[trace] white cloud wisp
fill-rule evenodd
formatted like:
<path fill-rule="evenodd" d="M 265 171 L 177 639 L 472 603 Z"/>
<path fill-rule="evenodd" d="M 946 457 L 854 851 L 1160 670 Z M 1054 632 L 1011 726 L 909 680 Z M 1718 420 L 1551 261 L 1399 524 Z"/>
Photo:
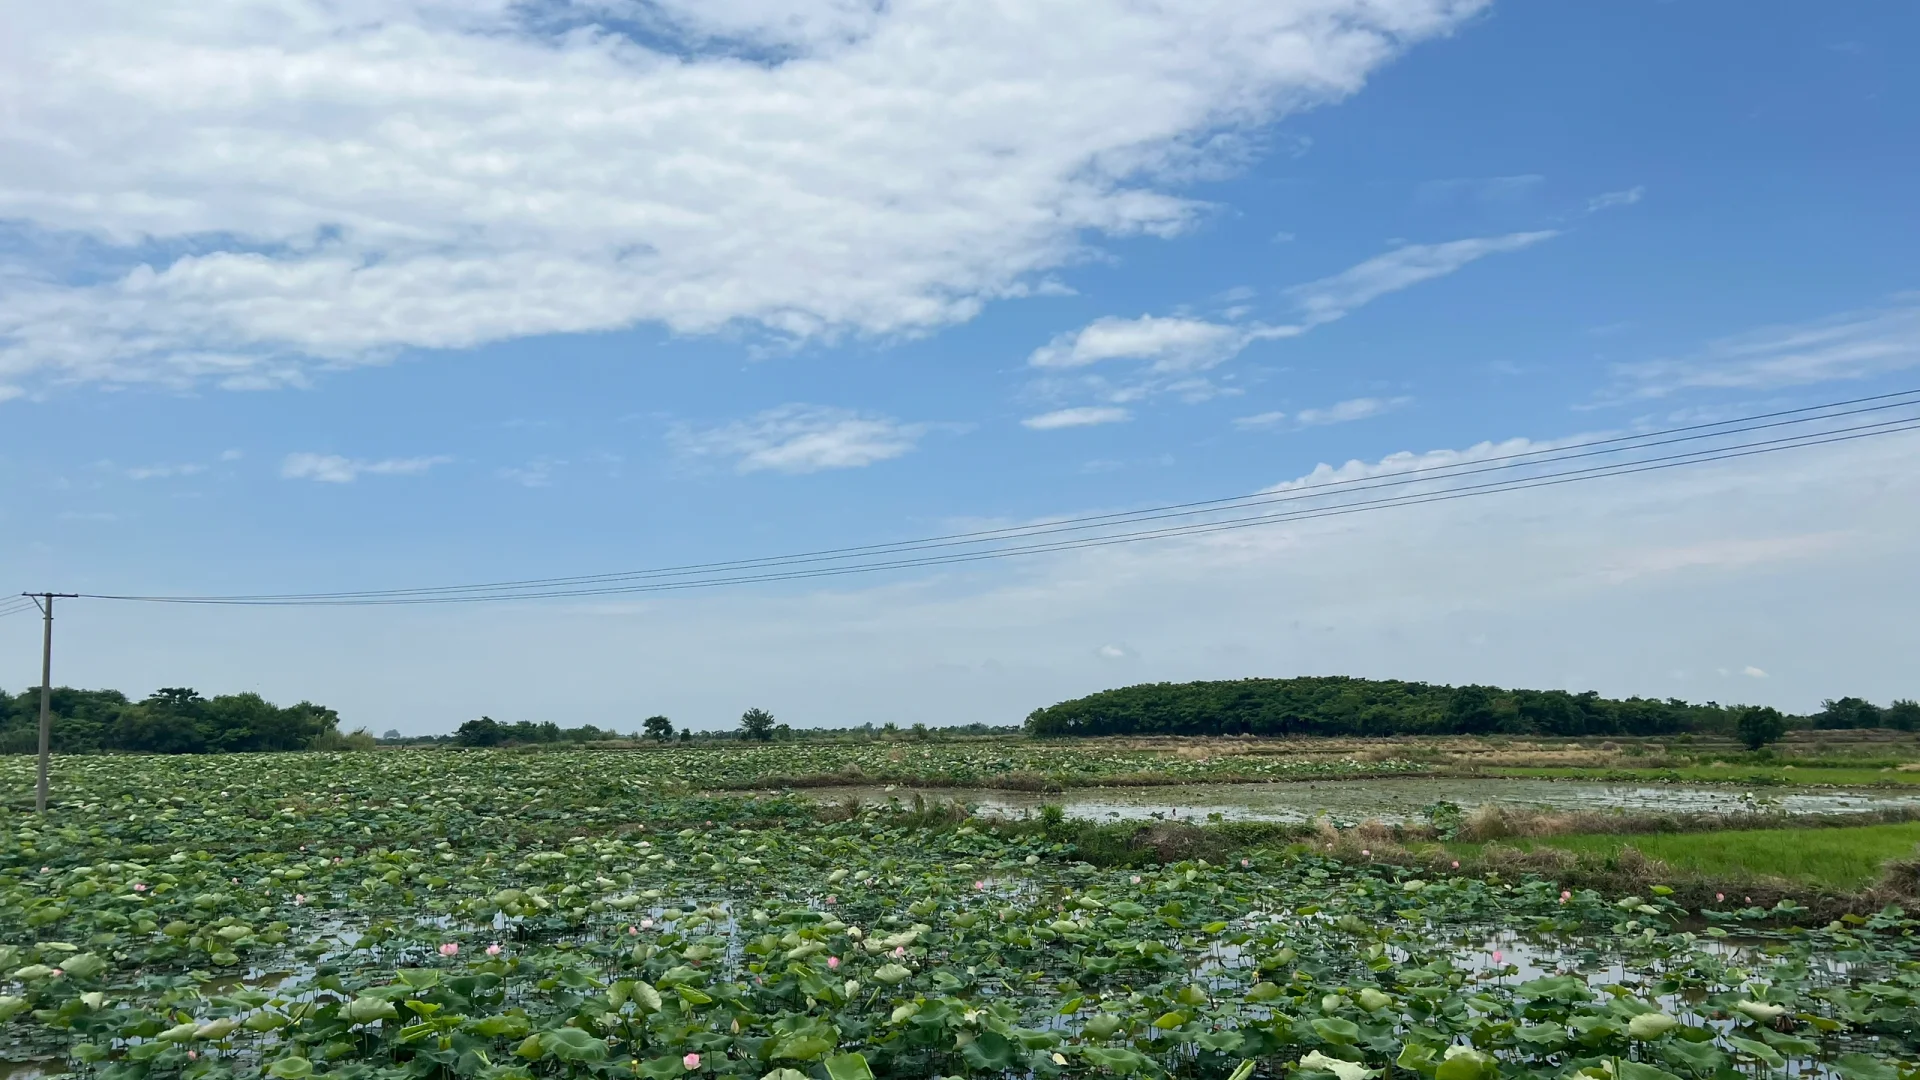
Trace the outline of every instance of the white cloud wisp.
<path fill-rule="evenodd" d="M 1454 272 L 1489 255 L 1519 251 L 1559 235 L 1555 230 L 1541 230 L 1491 237 L 1471 238 L 1436 244 L 1409 244 L 1365 261 L 1335 275 L 1288 289 L 1287 294 L 1298 306 L 1305 322 L 1312 326 L 1334 321 L 1383 296 Z"/>
<path fill-rule="evenodd" d="M 433 468 L 454 461 L 452 457 L 443 455 L 371 460 L 352 459 L 339 455 L 298 452 L 287 455 L 280 469 L 281 478 L 340 484 L 352 483 L 363 475 L 390 476 L 413 476 L 425 474 Z"/>
<path fill-rule="evenodd" d="M 912 451 L 933 425 L 901 422 L 892 418 L 845 409 L 793 403 L 766 410 L 748 419 L 702 430 L 682 425 L 669 434 L 680 453 L 691 458 L 730 458 L 737 473 L 766 471 L 793 474 L 863 467 L 902 456 Z"/>

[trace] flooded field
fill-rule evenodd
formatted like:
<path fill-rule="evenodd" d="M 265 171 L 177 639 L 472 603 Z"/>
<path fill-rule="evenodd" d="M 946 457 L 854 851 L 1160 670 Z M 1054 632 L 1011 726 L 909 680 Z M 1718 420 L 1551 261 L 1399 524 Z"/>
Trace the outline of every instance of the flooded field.
<path fill-rule="evenodd" d="M 1326 815 L 1338 824 L 1372 819 L 1392 823 L 1421 819 L 1424 808 L 1443 801 L 1469 808 L 1490 804 L 1572 810 L 1629 810 L 1639 812 L 1841 814 L 1920 806 L 1920 793 L 1867 789 L 1745 792 L 1717 786 L 1670 784 L 1654 785 L 1532 779 L 1400 778 L 1261 784 L 1199 784 L 1128 788 L 1083 788 L 1060 793 L 1039 793 L 978 788 L 950 788 L 922 792 L 925 799 L 962 802 L 984 811 L 1013 816 L 1036 812 L 1045 804 L 1061 805 L 1069 816 L 1093 820 L 1126 819 L 1230 820 L 1298 822 Z M 807 789 L 803 795 L 822 802 L 839 803 L 851 799 L 878 806 L 894 799 L 908 804 L 916 793 L 908 788 L 871 785 Z"/>

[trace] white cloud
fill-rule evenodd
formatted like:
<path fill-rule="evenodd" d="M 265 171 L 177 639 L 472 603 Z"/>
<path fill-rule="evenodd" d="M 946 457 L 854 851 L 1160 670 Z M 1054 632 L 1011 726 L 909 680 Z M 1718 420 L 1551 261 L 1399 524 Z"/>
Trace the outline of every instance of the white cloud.
<path fill-rule="evenodd" d="M 675 428 L 669 436 L 681 453 L 690 457 L 732 458 L 737 472 L 771 471 L 794 474 L 867 466 L 908 454 L 933 425 L 904 423 L 892 418 L 845 409 L 793 403 L 766 410 L 749 419 L 709 429 L 697 429 L 683 425 Z"/>
<path fill-rule="evenodd" d="M 1296 327 L 1237 326 L 1190 318 L 1145 316 L 1132 319 L 1104 317 L 1075 332 L 1061 334 L 1029 356 L 1029 365 L 1040 368 L 1077 368 L 1108 360 L 1124 359 L 1147 361 L 1156 372 L 1190 372 L 1208 369 L 1237 354 L 1255 340 L 1291 336 L 1300 332 Z"/>
<path fill-rule="evenodd" d="M 1354 310 L 1382 296 L 1448 274 L 1489 255 L 1521 250 L 1558 235 L 1554 230 L 1543 230 L 1425 245 L 1406 245 L 1366 261 L 1338 274 L 1288 289 L 1287 294 L 1299 307 L 1306 322 L 1315 325 L 1340 319 Z"/>
<path fill-rule="evenodd" d="M 1346 400 L 1328 406 L 1304 409 L 1292 415 L 1292 427 L 1302 428 L 1329 425 L 1371 418 L 1396 409 L 1412 401 L 1411 396 L 1398 396 L 1391 398 L 1366 397 Z M 1290 415 L 1282 411 L 1271 411 L 1234 419 L 1234 425 L 1242 429 L 1260 429 L 1277 427 L 1287 424 Z"/>
<path fill-rule="evenodd" d="M 1302 410 L 1295 415 L 1295 422 L 1302 427 L 1324 426 L 1370 418 L 1398 408 L 1410 402 L 1412 397 L 1399 396 L 1391 398 L 1364 397 L 1342 401 L 1329 406 Z"/>
<path fill-rule="evenodd" d="M 496 471 L 496 475 L 502 479 L 525 487 L 534 488 L 546 487 L 550 485 L 554 469 L 568 464 L 563 460 L 541 457 L 536 458 L 521 466 L 504 467 Z"/>
<path fill-rule="evenodd" d="M 1086 406 L 1062 409 L 1026 418 L 1021 421 L 1022 425 L 1032 430 L 1049 430 L 1123 422 L 1132 418 L 1128 409 L 1117 407 Z"/>
<path fill-rule="evenodd" d="M 1097 1 L 1002 8 L 942 0 L 880 5 L 859 0 L 535 4 L 428 0 L 213 0 L 186 8 L 112 0 L 78 0 L 11 10 L 0 78 L 0 218 L 39 234 L 86 237 L 107 251 L 99 263 L 14 266 L 0 283 L 0 384 L 206 380 L 241 389 L 301 384 L 315 366 L 380 362 L 404 347 L 457 348 L 523 335 L 610 329 L 650 321 L 690 334 L 744 324 L 782 338 L 918 333 L 972 317 L 986 301 L 1046 289 L 1046 272 L 1082 257 L 1087 237 L 1176 234 L 1199 209 L 1171 189 L 1181 178 L 1240 161 L 1275 118 L 1352 94 L 1404 48 L 1454 29 L 1486 0 L 1232 0 L 1200 7 Z"/>
<path fill-rule="evenodd" d="M 280 474 L 283 478 L 342 484 L 354 482 L 360 475 L 421 475 L 433 468 L 454 461 L 451 456 L 429 456 L 386 459 L 370 461 L 308 452 L 290 453 L 283 461 Z"/>
<path fill-rule="evenodd" d="M 1622 384 L 1613 398 L 1657 398 L 1692 389 L 1759 390 L 1865 378 L 1920 366 L 1920 296 L 1883 309 L 1852 312 L 1813 322 L 1768 327 L 1715 342 L 1698 354 L 1682 358 L 1618 365 L 1614 369 Z"/>
<path fill-rule="evenodd" d="M 1645 191 L 1644 186 L 1636 186 L 1629 189 L 1603 193 L 1588 200 L 1586 207 L 1587 212 L 1591 213 L 1615 207 L 1637 204 L 1643 198 Z"/>
<path fill-rule="evenodd" d="M 1235 426 L 1244 429 L 1254 429 L 1275 427 L 1285 422 L 1288 415 L 1285 411 L 1269 411 L 1258 414 L 1237 418 L 1233 422 Z"/>
<path fill-rule="evenodd" d="M 1741 674 L 1753 678 L 1763 679 L 1769 677 L 1766 671 L 1755 666 L 1749 665 L 1741 668 Z"/>
<path fill-rule="evenodd" d="M 138 480 L 175 478 L 196 475 L 206 470 L 206 465 L 195 463 L 159 464 L 146 466 L 132 467 L 125 470 L 125 475 L 131 479 Z"/>

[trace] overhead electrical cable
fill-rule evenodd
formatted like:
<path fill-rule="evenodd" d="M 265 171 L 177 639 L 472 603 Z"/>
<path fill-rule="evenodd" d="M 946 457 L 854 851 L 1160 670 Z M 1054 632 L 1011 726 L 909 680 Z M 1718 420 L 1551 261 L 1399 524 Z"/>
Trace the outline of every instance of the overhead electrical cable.
<path fill-rule="evenodd" d="M 944 538 L 649 571 L 464 586 L 340 593 L 190 596 L 92 594 L 91 598 L 164 603 L 254 606 L 356 606 L 449 603 L 617 595 L 828 577 L 916 567 L 938 566 L 1200 534 L 1443 501 L 1665 469 L 1892 434 L 1920 428 L 1920 416 L 1902 416 L 1870 423 L 1686 451 L 1680 453 L 1509 477 L 1474 484 L 1142 530 L 978 550 L 912 555 L 968 536 L 964 546 L 1010 543 L 1073 530 L 1060 527 L 1096 519 L 1067 519 L 1024 529 L 988 530 Z M 1342 482 L 1340 492 L 1296 487 L 1284 493 L 1182 504 L 1096 518 L 1109 528 L 1195 515 L 1189 508 L 1203 505 L 1210 514 L 1325 498 L 1335 493 L 1348 497 L 1412 483 L 1438 483 L 1502 470 L 1478 467 L 1435 476 L 1436 469 L 1410 470 L 1361 479 L 1382 481 L 1371 485 Z M 1581 444 L 1587 447 L 1639 438 L 1636 450 L 1694 440 L 1690 437 L 1653 440 L 1649 437 L 1710 427 L 1720 436 L 1780 427 L 1800 420 L 1732 428 L 1764 417 L 1747 418 Z M 1549 466 L 1596 456 L 1593 452 L 1542 458 L 1570 445 L 1526 455 L 1524 465 Z M 1766 415 L 1772 417 L 1913 396 L 1910 392 Z M 1829 420 L 1899 407 L 1892 403 L 1805 418 Z M 854 565 L 807 565 L 829 558 Z M 1455 465 L 1485 465 L 1489 458 Z"/>
<path fill-rule="evenodd" d="M 1336 480 L 1293 484 L 1281 490 L 954 534 L 888 543 L 794 553 L 787 555 L 591 575 L 520 580 L 464 585 L 338 592 L 179 597 L 112 596 L 116 599 L 155 599 L 261 603 L 330 600 L 367 600 L 406 597 L 435 598 L 484 593 L 490 599 L 505 593 L 548 595 L 556 589 L 668 578 L 710 577 L 718 573 L 839 562 L 942 548 L 973 547 L 1046 535 L 1076 532 L 1320 499 L 1330 495 L 1397 487 L 1519 469 L 1789 426 L 1827 421 L 1867 413 L 1920 406 L 1920 391 L 1906 391 L 1788 410 L 1527 451 Z"/>

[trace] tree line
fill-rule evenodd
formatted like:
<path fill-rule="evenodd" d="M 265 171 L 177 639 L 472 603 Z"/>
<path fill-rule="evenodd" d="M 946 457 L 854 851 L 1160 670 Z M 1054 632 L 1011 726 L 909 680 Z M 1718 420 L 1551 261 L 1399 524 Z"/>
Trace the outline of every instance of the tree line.
<path fill-rule="evenodd" d="M 1451 686 L 1414 682 L 1331 676 L 1146 684 L 1105 691 L 1035 710 L 1026 720 L 1025 731 L 1036 737 L 1135 735 L 1377 736 L 1450 734 L 1615 735 L 1657 735 L 1696 732 L 1722 733 L 1744 737 L 1740 720 L 1756 707 L 1645 698 L 1608 699 L 1595 692 L 1511 689 L 1482 685 Z M 1884 708 L 1851 697 L 1827 701 L 1820 712 L 1805 717 L 1780 716 L 1780 731 L 1790 726 L 1829 728 L 1888 727 L 1912 730 L 1920 726 L 1920 704 L 1904 699 Z M 1757 734 L 1772 732 L 1774 725 L 1763 715 L 1744 729 Z"/>
<path fill-rule="evenodd" d="M 375 740 L 364 732 L 342 734 L 335 710 L 306 701 L 281 708 L 252 692 L 204 697 L 191 688 L 165 687 L 136 702 L 116 690 L 87 690 L 59 687 L 51 692 L 51 749 L 62 754 L 105 752 L 202 753 L 371 748 Z M 0 753 L 37 753 L 40 694 L 38 688 L 10 695 L 0 690 Z"/>

